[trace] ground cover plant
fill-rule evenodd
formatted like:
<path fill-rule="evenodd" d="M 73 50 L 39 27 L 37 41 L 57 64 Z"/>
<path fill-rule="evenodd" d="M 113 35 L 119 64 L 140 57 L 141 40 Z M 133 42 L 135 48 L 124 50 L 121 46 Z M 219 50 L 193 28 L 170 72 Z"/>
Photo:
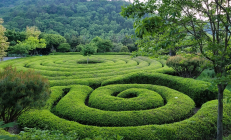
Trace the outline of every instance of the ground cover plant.
<path fill-rule="evenodd" d="M 87 64 L 86 58 L 81 55 L 51 55 L 47 56 L 40 56 L 6 61 L 0 63 L 1 69 L 10 64 L 20 70 L 24 71 L 32 69 L 50 80 L 51 92 L 50 97 L 47 101 L 45 106 L 41 110 L 35 109 L 21 115 L 18 120 L 19 126 L 32 128 L 36 127 L 45 130 L 58 130 L 66 134 L 74 130 L 80 139 L 88 137 L 92 138 L 95 136 L 108 136 L 119 135 L 126 139 L 177 139 L 208 139 L 213 138 L 216 134 L 217 106 L 217 89 L 211 87 L 210 83 L 189 78 L 185 78 L 169 75 L 174 73 L 173 69 L 166 67 L 162 67 L 161 63 L 155 60 L 144 57 L 131 58 L 129 55 L 92 55 L 89 61 L 94 62 Z M 224 101 L 224 129 L 228 131 L 231 127 L 231 104 Z M 225 98 L 230 96 L 230 92 L 226 89 L 224 93 Z M 197 113 L 194 112 L 195 107 L 201 107 Z"/>

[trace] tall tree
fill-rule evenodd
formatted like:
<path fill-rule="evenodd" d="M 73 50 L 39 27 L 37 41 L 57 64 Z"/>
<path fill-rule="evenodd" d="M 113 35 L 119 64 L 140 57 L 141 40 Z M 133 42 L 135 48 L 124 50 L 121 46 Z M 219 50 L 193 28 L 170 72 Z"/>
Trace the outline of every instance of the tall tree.
<path fill-rule="evenodd" d="M 172 35 L 176 35 L 177 39 L 179 40 L 187 36 L 191 36 L 190 41 L 184 43 L 189 45 L 193 47 L 200 52 L 202 56 L 211 61 L 213 66 L 214 71 L 216 74 L 216 78 L 215 82 L 218 88 L 218 106 L 217 129 L 217 140 L 222 140 L 223 126 L 222 127 L 223 109 L 223 92 L 229 82 L 230 84 L 230 75 L 228 72 L 228 68 L 231 63 L 230 55 L 231 57 L 231 47 L 230 42 L 231 32 L 230 28 L 231 22 L 230 14 L 231 15 L 230 5 L 231 1 L 227 0 L 158 0 L 151 0 L 146 3 L 140 2 L 136 0 L 133 4 L 123 8 L 122 12 L 121 14 L 125 17 L 139 18 L 138 19 L 135 24 L 137 34 L 143 37 L 148 36 L 154 37 L 159 34 L 167 33 L 165 39 L 172 43 Z M 154 44 L 151 46 L 146 46 L 150 48 L 149 50 L 161 48 Z M 147 12 L 151 16 L 141 19 Z M 165 44 L 160 45 L 163 47 L 167 46 L 165 41 Z"/>
<path fill-rule="evenodd" d="M 5 57 L 7 53 L 5 52 L 9 46 L 9 43 L 6 41 L 8 40 L 4 33 L 5 33 L 6 29 L 3 27 L 2 23 L 4 22 L 3 19 L 0 18 L 0 58 L 2 62 L 4 55 Z"/>

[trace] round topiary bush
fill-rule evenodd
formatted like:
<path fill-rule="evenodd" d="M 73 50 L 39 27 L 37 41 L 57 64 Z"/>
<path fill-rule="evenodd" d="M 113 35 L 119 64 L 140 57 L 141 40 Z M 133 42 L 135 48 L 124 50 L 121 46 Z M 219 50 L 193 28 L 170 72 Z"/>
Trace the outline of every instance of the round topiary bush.
<path fill-rule="evenodd" d="M 189 78 L 194 78 L 194 79 L 198 77 L 206 67 L 209 63 L 209 61 L 199 56 L 187 54 L 188 55 L 178 55 L 169 57 L 166 62 L 166 65 L 173 68 L 177 73 L 179 76 Z"/>

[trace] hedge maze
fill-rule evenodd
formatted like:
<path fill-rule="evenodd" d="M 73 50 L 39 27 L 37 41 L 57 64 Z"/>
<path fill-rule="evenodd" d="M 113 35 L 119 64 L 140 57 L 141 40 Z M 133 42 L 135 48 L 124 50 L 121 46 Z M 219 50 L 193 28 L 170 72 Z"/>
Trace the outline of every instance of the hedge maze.
<path fill-rule="evenodd" d="M 157 61 L 143 57 L 131 58 L 125 55 L 99 55 L 90 57 L 90 64 L 86 64 L 86 57 L 78 55 L 57 55 L 49 56 L 26 58 L 6 61 L 0 63 L 0 67 L 3 68 L 9 64 L 14 66 L 21 70 L 33 69 L 49 79 L 51 87 L 51 94 L 45 106 L 41 109 L 34 109 L 20 116 L 18 120 L 19 124 L 24 127 L 37 127 L 43 129 L 51 129 L 60 130 L 64 132 L 74 131 L 82 138 L 97 135 L 111 135 L 118 134 L 129 140 L 141 139 L 139 140 L 149 139 L 156 140 L 203 139 L 209 139 L 214 137 L 216 132 L 217 106 L 217 96 L 216 87 L 212 88 L 210 84 L 202 81 L 169 75 L 175 73 L 172 69 L 164 67 Z M 224 119 L 223 121 L 225 130 L 231 129 L 231 104 L 224 101 Z M 225 97 L 230 96 L 230 92 L 226 90 L 224 94 Z M 201 107 L 197 113 L 194 112 L 195 107 Z"/>

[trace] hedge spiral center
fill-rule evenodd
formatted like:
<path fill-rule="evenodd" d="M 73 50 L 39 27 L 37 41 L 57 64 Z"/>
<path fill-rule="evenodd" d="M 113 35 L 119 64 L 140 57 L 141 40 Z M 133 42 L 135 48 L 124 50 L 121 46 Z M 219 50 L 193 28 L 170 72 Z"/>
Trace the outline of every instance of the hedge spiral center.
<path fill-rule="evenodd" d="M 102 109 L 100 110 L 119 111 L 125 111 L 140 110 L 151 109 L 162 106 L 164 105 L 164 101 L 162 97 L 157 93 L 154 91 L 146 89 L 133 88 L 127 89 L 122 88 L 120 85 L 117 89 L 113 88 L 114 89 L 108 88 L 99 90 L 95 90 L 91 95 L 89 99 L 89 106 L 95 108 Z"/>
<path fill-rule="evenodd" d="M 98 88 L 93 91 L 89 88 L 84 88 L 80 89 L 76 87 L 72 87 L 68 94 L 61 99 L 58 103 L 53 110 L 55 114 L 61 117 L 84 124 L 90 125 L 103 126 L 135 126 L 153 124 L 158 124 L 169 123 L 181 120 L 191 115 L 195 105 L 194 101 L 186 95 L 177 91 L 161 86 L 141 84 L 121 84 L 116 85 L 110 85 Z M 127 100 L 123 98 L 111 96 L 114 92 L 119 92 L 123 91 L 121 96 L 125 95 L 126 93 L 137 92 L 138 97 Z M 148 102 L 145 104 L 140 103 L 139 100 L 143 98 L 142 96 L 146 96 L 145 99 Z M 89 95 L 89 103 L 92 106 L 88 106 L 84 103 L 87 99 Z M 166 105 L 155 109 L 156 106 L 163 105 L 163 100 L 166 100 Z M 144 106 L 145 110 L 136 109 L 140 106 Z M 124 108 L 128 109 L 130 108 L 132 109 L 128 111 L 124 111 Z M 149 108 L 154 105 L 154 108 Z M 122 110 L 118 110 L 117 107 L 121 109 Z M 114 110 L 112 111 L 106 111 L 108 110 Z M 104 108 L 105 110 L 99 109 Z M 133 100 L 132 102 L 129 100 Z"/>

